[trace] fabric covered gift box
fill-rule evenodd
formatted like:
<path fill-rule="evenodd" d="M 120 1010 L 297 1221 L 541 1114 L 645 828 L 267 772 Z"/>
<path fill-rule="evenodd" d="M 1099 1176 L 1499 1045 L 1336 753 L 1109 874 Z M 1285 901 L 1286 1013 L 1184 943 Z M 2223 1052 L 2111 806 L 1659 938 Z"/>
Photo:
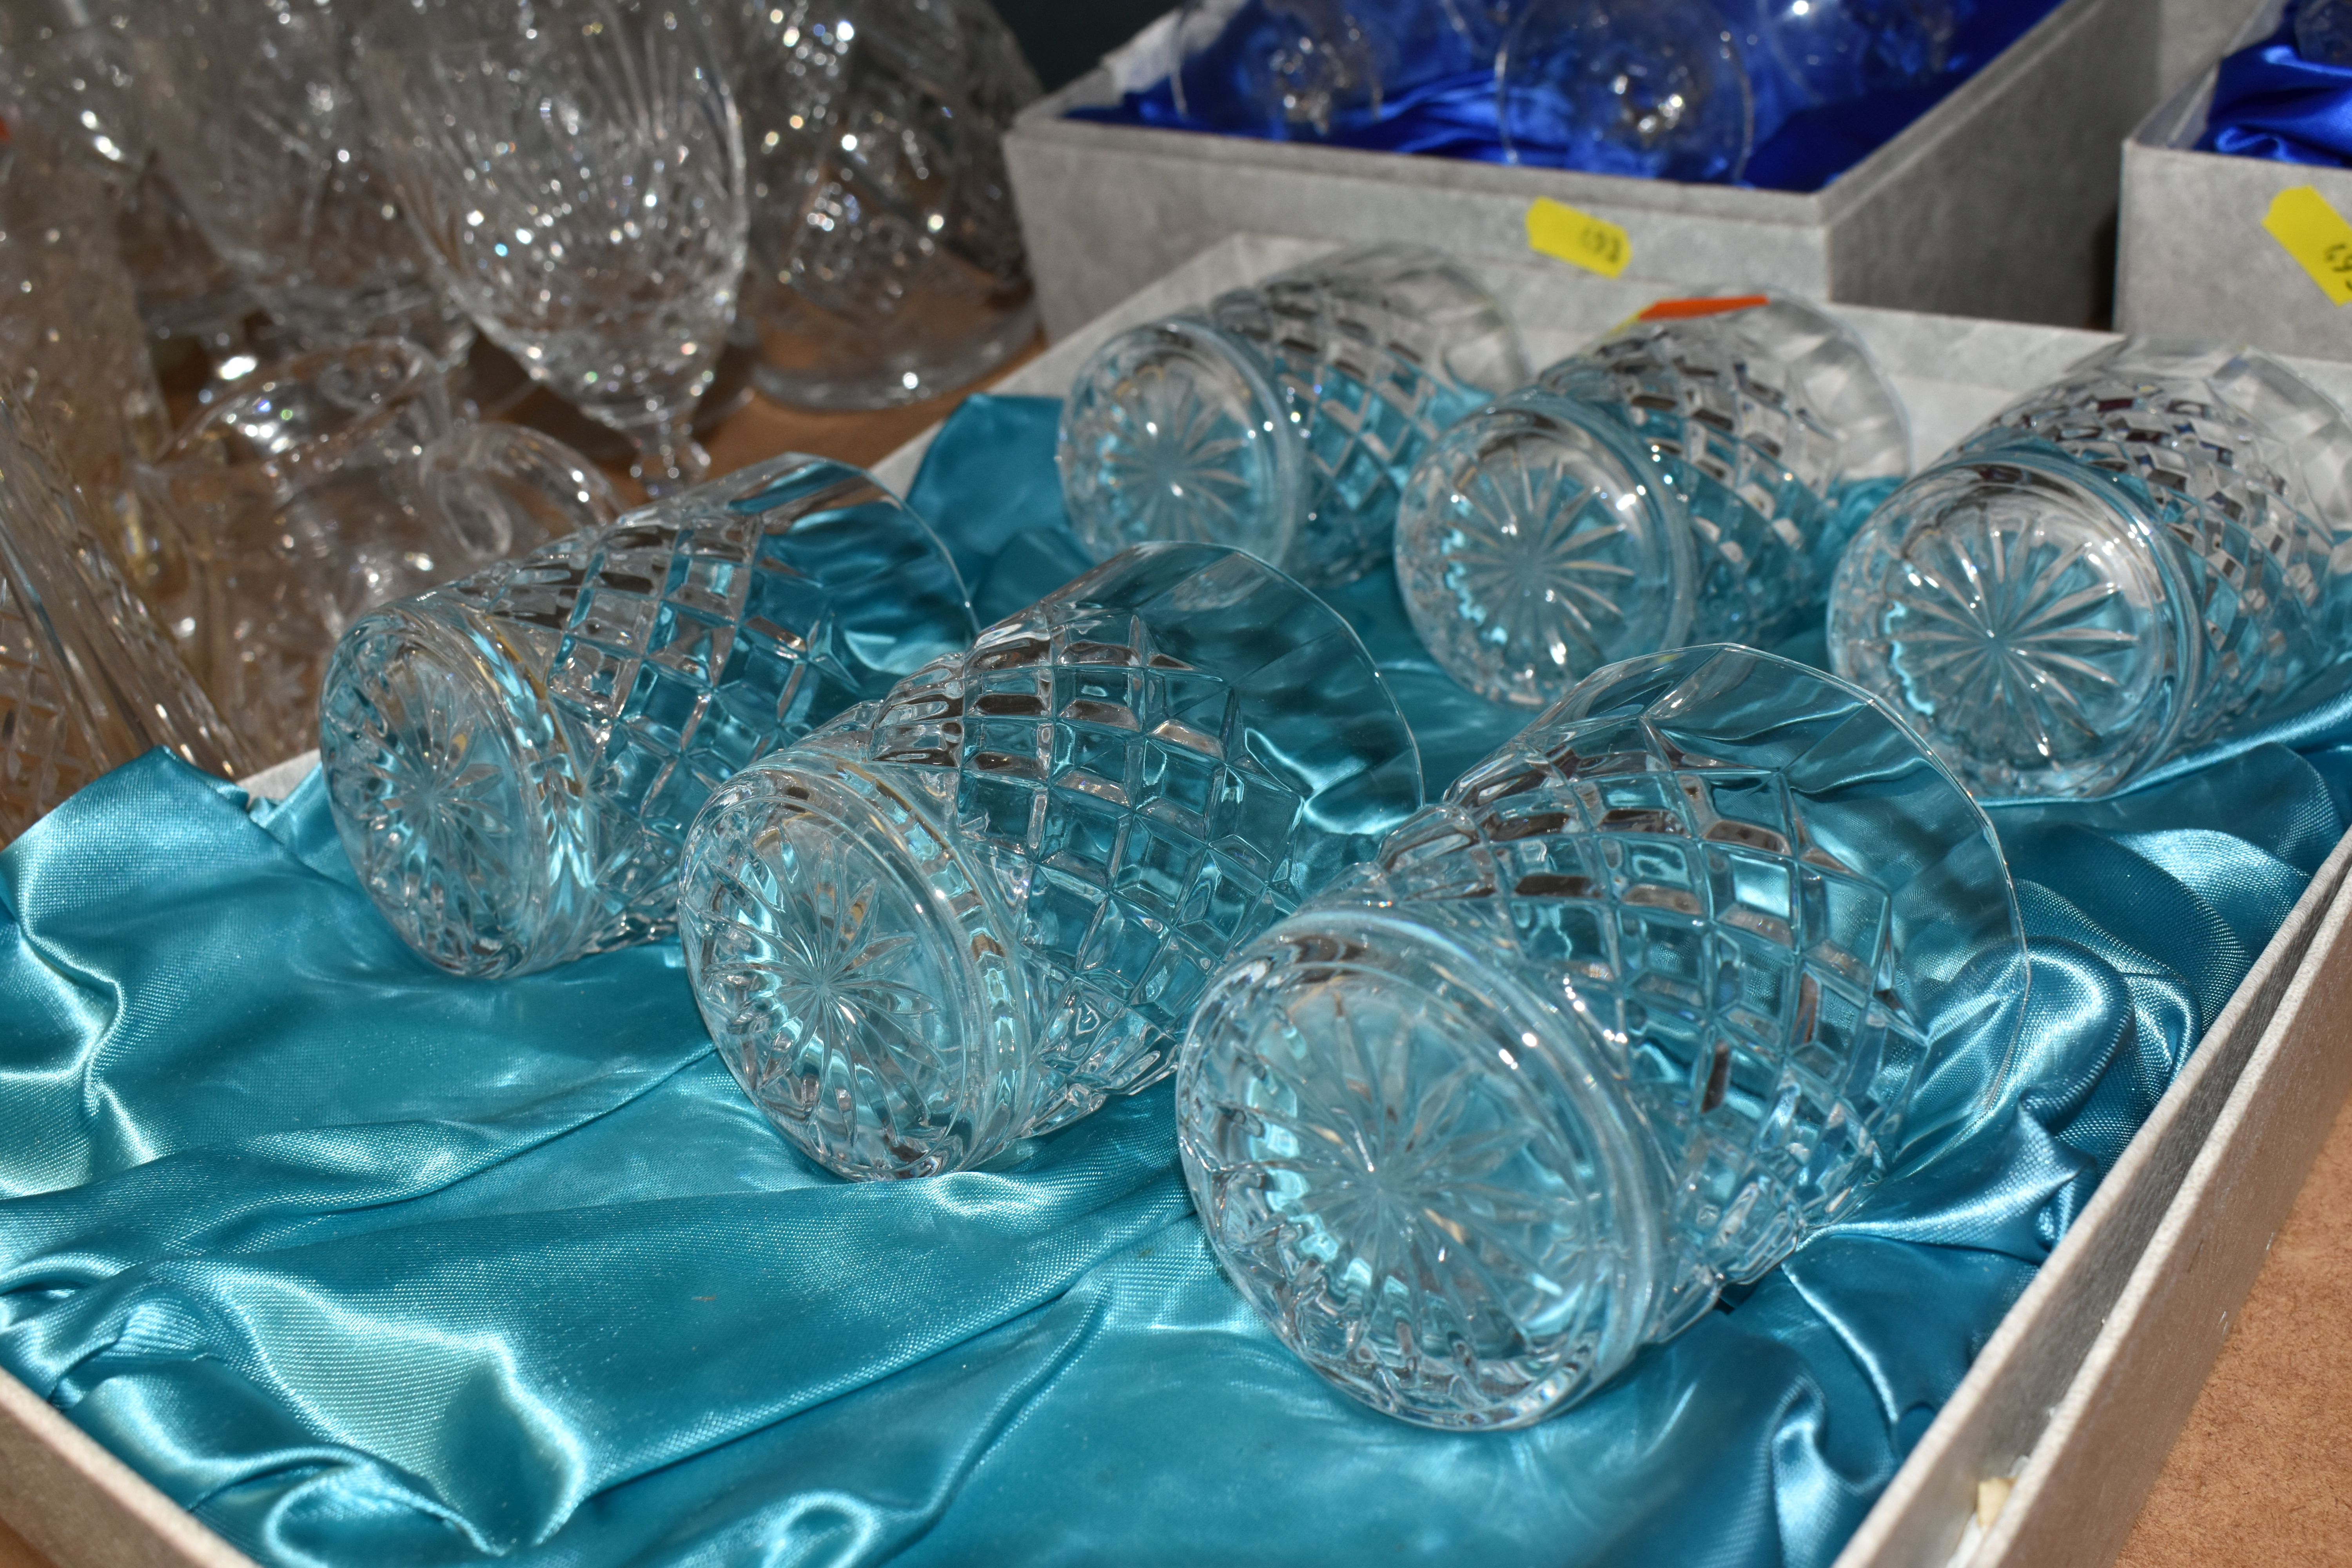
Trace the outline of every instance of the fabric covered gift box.
<path fill-rule="evenodd" d="M 2149 334 L 2198 335 L 2241 340 L 2278 353 L 2352 361 L 2352 315 L 2264 226 L 2284 193 L 2307 189 L 2344 218 L 2352 219 L 2352 169 L 2196 150 L 2208 127 L 2220 65 L 2209 58 L 2199 76 L 2148 115 L 2125 143 L 2116 317 L 2125 331 Z M 2269 37 L 2280 29 L 2286 0 L 2268 0 L 2227 47 L 2231 53 Z"/>
<path fill-rule="evenodd" d="M 2255 0 L 2067 0 L 1941 101 L 1822 188 L 1808 193 L 1672 183 L 1070 120 L 1069 110 L 1113 103 L 1162 69 L 1149 32 L 1097 70 L 1024 110 L 1004 143 L 1047 332 L 1058 339 L 1223 237 L 1255 230 L 1347 240 L 1443 240 L 1465 258 L 1526 258 L 1529 204 L 1547 197 L 1622 227 L 1631 246 L 1631 276 L 1688 282 L 1739 281 L 1821 298 L 1901 309 L 2079 325 L 2104 312 L 2116 206 L 2115 146 L 2170 85 L 2213 56 Z"/>
<path fill-rule="evenodd" d="M 2306 1047 L 2296 988 L 2342 983 L 2336 894 L 2352 751 L 2321 731 L 2254 748 L 2123 804 L 2001 812 L 2037 951 L 2031 1071 L 1966 1155 L 1889 1184 L 1864 1211 L 1586 1405 L 1528 1432 L 1450 1436 L 1399 1426 L 1344 1401 L 1282 1352 L 1215 1271 L 1177 1179 L 1167 1089 L 1132 1098 L 988 1171 L 896 1186 L 843 1185 L 809 1168 L 767 1129 L 714 1058 L 666 944 L 493 985 L 450 979 L 405 952 L 350 881 L 313 778 L 268 805 L 152 756 L 95 784 L 0 858 L 0 1514 L 68 1562 L 333 1563 L 1080 1560 L 1944 1562 L 1960 1542 L 1977 1483 L 2033 1455 L 2000 1532 L 2099 1526 L 2111 1551 L 2147 1478 L 2113 1485 L 2104 1510 L 2026 1507 L 2039 1473 L 2104 1434 L 2092 1415 L 2038 1436 L 2103 1314 L 2153 1332 L 2144 1273 L 2202 1212 L 2214 1169 L 2182 1173 L 2209 1130 L 2268 1139 L 2225 1152 L 2294 1184 L 2344 1085 Z M 1079 563 L 1058 513 L 1050 400 L 976 399 L 929 446 L 884 465 L 942 525 L 987 616 L 1028 601 Z M 1923 453 L 2104 340 L 2096 335 L 1850 311 L 1913 405 Z M 1413 645 L 1386 577 L 1340 595 L 1421 726 L 1437 784 L 1521 721 L 1448 686 Z M 1235 239 L 1023 372 L 1011 393 L 1056 393 L 1102 332 L 1311 255 L 1316 244 Z M 1655 292 L 1549 268 L 1494 269 L 1544 357 L 1625 316 Z M 2160 1456 L 2202 1364 L 2184 1356 L 2180 1412 L 2127 1412 Z M 2299 1096 L 2276 1098 L 2288 1063 L 2307 1073 Z"/>

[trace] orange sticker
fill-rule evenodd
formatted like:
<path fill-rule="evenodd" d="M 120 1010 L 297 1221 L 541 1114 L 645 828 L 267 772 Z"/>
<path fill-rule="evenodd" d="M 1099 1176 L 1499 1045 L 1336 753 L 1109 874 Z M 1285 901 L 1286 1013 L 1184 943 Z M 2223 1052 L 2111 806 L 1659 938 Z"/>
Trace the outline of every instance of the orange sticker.
<path fill-rule="evenodd" d="M 1768 295 L 1753 294 L 1709 298 L 1690 298 L 1659 300 L 1639 312 L 1633 320 L 1646 321 L 1693 319 L 1762 307 L 1771 303 Z"/>

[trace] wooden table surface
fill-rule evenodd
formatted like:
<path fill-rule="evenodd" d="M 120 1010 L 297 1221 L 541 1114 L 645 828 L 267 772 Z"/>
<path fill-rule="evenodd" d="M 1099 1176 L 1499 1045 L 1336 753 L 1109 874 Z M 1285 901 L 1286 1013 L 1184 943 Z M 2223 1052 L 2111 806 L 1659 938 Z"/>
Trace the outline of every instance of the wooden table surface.
<path fill-rule="evenodd" d="M 2124 1568 L 2202 1568 L 2213 1564 L 2260 1564 L 2266 1568 L 2352 1564 L 2352 1355 L 2344 1349 L 2352 1315 L 2352 1107 L 2338 1117 L 2326 1144 L 2118 1560 Z M 952 396 L 899 409 L 863 414 L 814 414 L 785 409 L 756 398 L 721 425 L 706 443 L 720 473 L 780 451 L 798 450 L 869 465 L 943 416 L 959 399 Z M 0 1568 L 84 1568 L 70 1555 L 47 1560 L 0 1521 Z"/>

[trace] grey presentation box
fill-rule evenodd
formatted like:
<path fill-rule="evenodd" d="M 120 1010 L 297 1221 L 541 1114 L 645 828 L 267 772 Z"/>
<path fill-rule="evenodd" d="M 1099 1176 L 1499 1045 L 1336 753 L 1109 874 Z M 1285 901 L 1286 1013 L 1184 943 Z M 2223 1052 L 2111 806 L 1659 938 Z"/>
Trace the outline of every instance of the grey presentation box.
<path fill-rule="evenodd" d="M 2279 353 L 2352 361 L 2352 307 L 2339 308 L 2263 228 L 2263 219 L 2278 193 L 2294 186 L 2312 186 L 2347 219 L 2352 219 L 2352 171 L 2192 151 L 2204 130 L 2215 85 L 2218 58 L 2138 126 L 2124 148 L 2116 322 L 2125 331 L 2247 343 Z M 2267 35 L 2278 26 L 2284 0 L 2268 0 L 2235 40 L 2217 47 L 2216 55 Z"/>
<path fill-rule="evenodd" d="M 1118 61 L 1149 57 L 1150 30 L 1101 68 L 1024 110 L 1005 145 L 1048 335 L 1060 338 L 1217 241 L 1238 232 L 1280 233 L 1338 240 L 1432 241 L 1466 258 L 1526 258 L 1525 212 L 1536 197 L 1551 197 L 1623 226 L 1633 245 L 1632 276 L 1695 282 L 1733 279 L 1814 297 L 1938 313 L 2086 325 L 2104 312 L 2116 209 L 2116 146 L 2172 83 L 2217 54 L 2255 0 L 2069 0 L 1929 112 L 1820 192 L 1805 195 L 1654 181 L 1070 121 L 1069 108 L 1118 100 Z"/>

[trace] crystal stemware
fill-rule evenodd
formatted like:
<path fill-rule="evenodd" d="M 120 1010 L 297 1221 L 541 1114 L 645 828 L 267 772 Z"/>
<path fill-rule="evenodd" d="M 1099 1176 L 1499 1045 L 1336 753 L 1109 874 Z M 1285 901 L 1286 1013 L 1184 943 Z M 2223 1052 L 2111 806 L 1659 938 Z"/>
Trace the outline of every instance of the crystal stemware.
<path fill-rule="evenodd" d="M 2008 1075 L 2029 979 L 2019 907 L 1991 822 L 1914 733 L 1876 700 L 1819 671 L 1751 649 L 1716 646 L 1649 656 L 1598 672 L 1389 838 L 1370 865 L 1251 944 L 1217 980 L 1192 1019 L 1177 1074 L 1179 1151 L 1208 1240 L 1245 1299 L 1310 1366 L 1351 1396 L 1407 1422 L 1454 1429 L 1526 1426 L 1591 1393 L 1637 1353 L 1702 1318 L 1726 1281 L 1754 1281 L 1827 1222 L 1850 1215 L 1889 1168 L 1930 1161 L 1985 1117 Z"/>
<path fill-rule="evenodd" d="M 725 0 L 735 26 L 735 84 L 753 184 L 751 255 L 742 309 L 761 347 L 754 375 L 762 393 L 782 404 L 824 408 L 876 407 L 929 398 L 975 380 L 1026 345 L 1035 333 L 1034 299 L 1001 142 L 1014 113 L 1041 89 L 1009 31 L 982 0 Z"/>
<path fill-rule="evenodd" d="M 354 20 L 365 0 L 174 0 L 132 18 L 138 112 L 163 167 L 197 228 L 247 285 L 297 353 L 341 347 L 375 336 L 404 336 L 418 343 L 446 370 L 463 359 L 474 331 L 435 283 L 418 241 L 402 221 L 396 195 L 372 151 L 357 91 Z"/>
<path fill-rule="evenodd" d="M 453 291 L 486 333 L 539 380 L 630 440 L 638 456 L 631 471 L 655 493 L 695 483 L 709 468 L 688 421 L 725 346 L 747 248 L 746 161 L 726 62 L 700 10 L 671 0 L 389 0 L 372 24 L 362 72 L 381 148 L 412 217 Z"/>

